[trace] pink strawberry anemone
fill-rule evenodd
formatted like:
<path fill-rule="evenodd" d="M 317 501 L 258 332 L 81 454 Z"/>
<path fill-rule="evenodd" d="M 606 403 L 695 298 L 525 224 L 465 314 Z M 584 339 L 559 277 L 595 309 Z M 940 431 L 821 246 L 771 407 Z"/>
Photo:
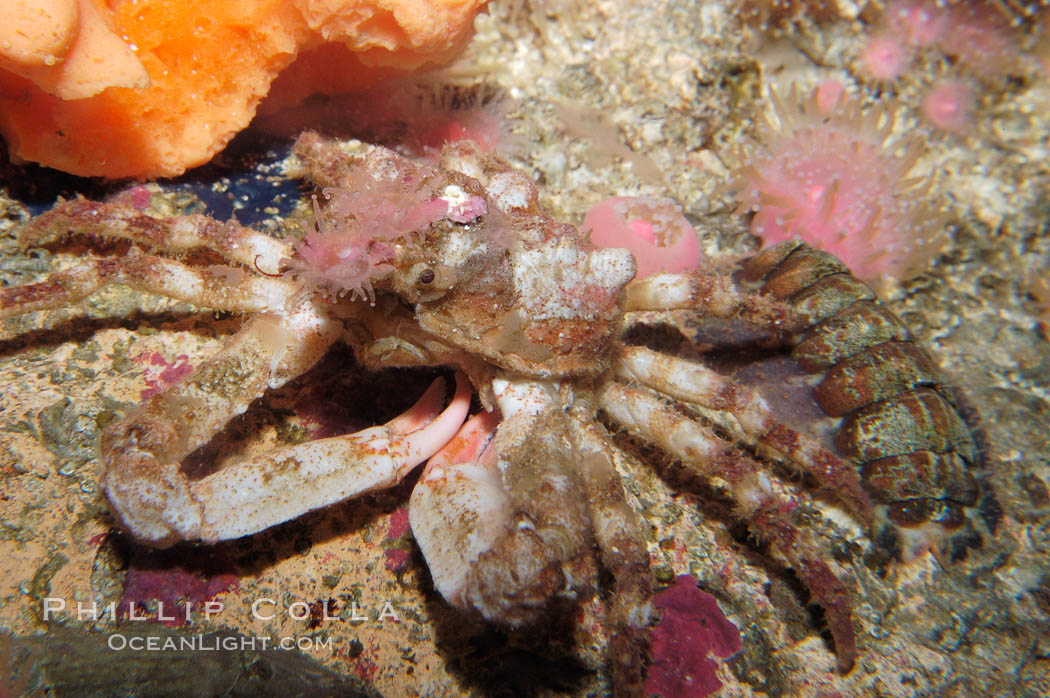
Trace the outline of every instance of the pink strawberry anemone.
<path fill-rule="evenodd" d="M 733 171 L 728 187 L 739 202 L 737 213 L 754 212 L 750 230 L 768 245 L 797 237 L 842 259 L 858 277 L 881 284 L 888 277 L 903 279 L 923 270 L 940 249 L 944 240 L 943 218 L 929 203 L 933 177 L 912 176 L 922 145 L 917 139 L 893 137 L 894 114 L 874 107 L 863 108 L 857 99 L 843 98 L 830 110 L 820 108 L 815 93 L 802 100 L 793 89 L 786 103 L 773 93 L 776 120 L 768 120 L 757 144 L 738 153 L 741 165 Z"/>
<path fill-rule="evenodd" d="M 420 182 L 395 173 L 387 180 L 376 179 L 364 170 L 350 172 L 339 187 L 327 187 L 323 193 L 329 204 L 322 210 L 315 195 L 313 201 L 315 230 L 295 246 L 296 257 L 283 260 L 289 273 L 314 288 L 339 296 L 350 294 L 351 299 L 360 298 L 375 304 L 374 282 L 388 275 L 394 268 L 386 263 L 394 257 L 396 250 L 392 243 L 413 234 L 423 234 L 432 223 L 446 217 L 462 222 L 484 213 L 484 202 L 467 212 L 466 219 L 455 211 L 450 212 L 447 200 L 429 196 L 420 186 Z"/>

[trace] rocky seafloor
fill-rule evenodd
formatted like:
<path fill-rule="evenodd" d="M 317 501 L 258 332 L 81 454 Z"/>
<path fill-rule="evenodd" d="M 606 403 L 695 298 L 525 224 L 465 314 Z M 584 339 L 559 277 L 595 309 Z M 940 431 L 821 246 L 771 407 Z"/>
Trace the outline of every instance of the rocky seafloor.
<path fill-rule="evenodd" d="M 16 694 L 50 687 L 54 695 L 289 693 L 315 687 L 328 694 L 437 695 L 599 695 L 610 689 L 603 665 L 602 599 L 594 598 L 576 615 L 529 631 L 507 632 L 453 611 L 437 596 L 406 522 L 407 485 L 305 517 L 256 537 L 210 547 L 151 553 L 114 532 L 98 487 L 98 433 L 148 392 L 172 384 L 235 332 L 241 320 L 113 287 L 78 306 L 4 321 L 0 343 L 0 688 Z M 870 542 L 855 529 L 815 523 L 855 594 L 856 666 L 845 677 L 836 673 L 834 650 L 797 580 L 738 530 L 724 503 L 709 506 L 703 490 L 630 459 L 620 462 L 630 500 L 650 524 L 654 572 L 660 585 L 690 573 L 740 630 L 743 650 L 718 667 L 723 695 L 1050 695 L 1050 346 L 1038 323 L 1050 301 L 1034 291 L 1049 258 L 1050 168 L 1050 80 L 1028 71 L 981 84 L 973 131 L 960 136 L 929 131 L 921 161 L 939 173 L 932 193 L 944 206 L 951 240 L 929 270 L 889 290 L 884 299 L 975 406 L 985 434 L 986 475 L 1003 511 L 995 535 L 958 562 L 928 554 L 906 564 L 870 564 Z M 848 2 L 819 26 L 804 16 L 774 32 L 746 28 L 726 2 L 498 2 L 479 22 L 477 39 L 443 81 L 498 85 L 509 130 L 508 157 L 538 182 L 543 200 L 558 218 L 578 225 L 589 206 L 611 195 L 667 195 L 681 204 L 710 254 L 742 254 L 759 248 L 722 188 L 735 144 L 755 133 L 771 85 L 783 91 L 835 78 L 874 104 L 876 93 L 902 107 L 899 131 L 918 128 L 919 88 L 942 66 L 922 61 L 893 85 L 866 83 L 857 73 L 854 57 L 872 28 Z M 231 426 L 236 455 L 250 455 L 328 421 L 351 427 L 395 411 L 419 393 L 427 378 L 412 372 L 367 377 L 349 363 L 332 358 L 305 380 L 270 397 Z M 252 159 L 258 142 L 247 136 L 217 166 L 147 189 L 156 209 L 202 210 L 275 229 L 297 224 L 271 220 L 294 208 L 297 189 L 280 174 L 281 149 Z M 38 169 L 6 166 L 0 277 L 7 285 L 31 282 L 74 262 L 78 249 L 20 252 L 13 239 L 19 222 L 60 193 L 110 194 L 105 184 L 64 179 Z M 111 649 L 113 635 L 293 637 L 299 650 L 246 649 L 160 654 Z M 130 602 L 146 617 L 157 616 L 157 600 L 222 601 L 210 620 L 196 607 L 191 623 L 75 618 L 76 602 Z M 249 196 L 261 182 L 285 198 L 260 204 Z M 66 600 L 66 610 L 44 622 L 45 598 Z M 251 603 L 272 598 L 273 618 L 256 618 Z M 352 390 L 361 408 L 327 406 Z"/>

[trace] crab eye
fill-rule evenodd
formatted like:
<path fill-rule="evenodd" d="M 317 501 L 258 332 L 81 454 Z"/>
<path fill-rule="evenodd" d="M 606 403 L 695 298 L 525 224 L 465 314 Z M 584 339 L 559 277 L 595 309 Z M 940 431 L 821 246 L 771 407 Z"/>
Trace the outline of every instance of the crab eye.
<path fill-rule="evenodd" d="M 405 300 L 411 303 L 431 302 L 443 297 L 450 289 L 450 277 L 441 270 L 433 260 L 424 260 L 412 265 L 403 271 L 403 275 L 398 274 L 394 283 L 395 291 Z"/>

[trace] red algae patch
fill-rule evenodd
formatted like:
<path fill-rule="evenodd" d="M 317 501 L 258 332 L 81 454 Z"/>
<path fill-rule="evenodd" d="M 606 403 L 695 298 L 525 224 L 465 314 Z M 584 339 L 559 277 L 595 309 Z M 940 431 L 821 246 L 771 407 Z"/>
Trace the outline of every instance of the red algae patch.
<path fill-rule="evenodd" d="M 130 562 L 122 596 L 117 606 L 118 618 L 136 620 L 150 619 L 171 627 L 186 625 L 203 613 L 202 604 L 224 593 L 238 589 L 239 577 L 231 571 L 231 562 L 222 558 L 214 559 L 205 553 L 189 555 L 184 565 L 175 563 L 176 556 L 170 553 L 140 550 L 134 553 Z"/>
<path fill-rule="evenodd" d="M 774 118 L 768 119 L 756 142 L 738 152 L 738 167 L 732 172 L 729 187 L 739 202 L 737 214 L 754 213 L 750 231 L 768 245 L 797 237 L 840 258 L 862 279 L 878 282 L 885 277 L 906 278 L 924 269 L 942 246 L 946 234 L 938 209 L 930 203 L 931 178 L 914 172 L 922 144 L 915 138 L 894 136 L 895 111 L 878 104 L 864 106 L 857 98 L 843 98 L 830 113 L 815 94 L 800 99 L 794 89 L 786 101 L 773 94 Z"/>
<path fill-rule="evenodd" d="M 697 588 L 695 579 L 689 575 L 680 575 L 673 586 L 656 595 L 654 605 L 661 611 L 661 621 L 651 630 L 651 661 L 645 686 L 646 695 L 658 695 L 666 698 L 708 696 L 718 691 L 723 686 L 717 677 L 718 659 L 726 659 L 743 650 L 739 629 L 725 617 L 713 596 Z"/>

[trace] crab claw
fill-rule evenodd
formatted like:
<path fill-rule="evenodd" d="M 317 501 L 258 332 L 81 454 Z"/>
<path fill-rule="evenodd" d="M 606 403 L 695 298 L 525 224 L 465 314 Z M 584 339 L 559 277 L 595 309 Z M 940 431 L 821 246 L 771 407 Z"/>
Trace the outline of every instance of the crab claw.
<path fill-rule="evenodd" d="M 506 515 L 510 502 L 501 480 L 492 451 L 487 450 L 499 421 L 497 412 L 482 412 L 469 419 L 449 443 L 429 460 L 411 497 L 409 518 L 413 533 L 427 561 L 435 587 L 448 600 L 457 605 L 464 605 L 460 596 L 465 587 L 472 562 L 483 552 L 491 547 L 504 530 Z M 438 517 L 452 532 L 430 523 Z"/>
<path fill-rule="evenodd" d="M 499 379 L 492 385 L 504 420 L 499 424 L 495 413 L 481 413 L 470 420 L 444 450 L 430 460 L 412 494 L 408 517 L 415 537 L 425 557 L 436 588 L 449 603 L 460 608 L 477 610 L 488 619 L 516 627 L 535 620 L 555 597 L 575 598 L 591 590 L 597 573 L 587 515 L 586 500 L 573 467 L 574 452 L 564 438 L 568 426 L 552 387 L 526 381 L 511 383 Z"/>
<path fill-rule="evenodd" d="M 386 424 L 350 434 L 280 448 L 255 459 L 234 464 L 198 480 L 189 480 L 175 462 L 167 462 L 157 438 L 143 438 L 156 415 L 145 414 L 126 420 L 108 435 L 103 449 L 114 455 L 108 459 L 104 485 L 110 504 L 123 525 L 140 541 L 155 547 L 167 547 L 181 540 L 220 541 L 248 535 L 366 492 L 395 485 L 412 469 L 443 447 L 454 436 L 468 413 L 471 396 L 470 384 L 462 374 L 456 374 L 456 395 L 443 411 L 444 379 L 437 379 L 411 409 Z"/>

